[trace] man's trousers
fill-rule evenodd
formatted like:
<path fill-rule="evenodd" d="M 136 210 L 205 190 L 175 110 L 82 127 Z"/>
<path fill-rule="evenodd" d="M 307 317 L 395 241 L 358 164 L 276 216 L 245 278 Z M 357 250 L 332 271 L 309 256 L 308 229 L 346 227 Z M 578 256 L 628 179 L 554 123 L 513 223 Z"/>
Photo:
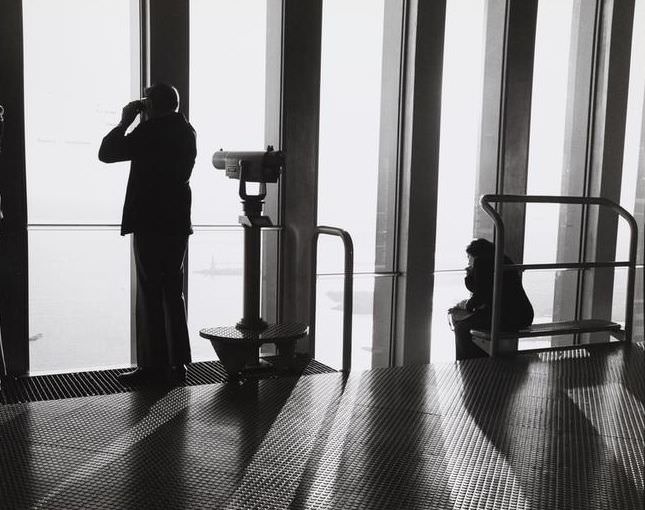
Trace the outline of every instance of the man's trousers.
<path fill-rule="evenodd" d="M 133 240 L 137 279 L 136 320 L 137 366 L 144 368 L 164 370 L 169 367 L 189 363 L 191 358 L 185 306 L 183 295 L 183 262 L 188 240 L 188 235 L 172 235 L 152 233 L 134 233 Z"/>

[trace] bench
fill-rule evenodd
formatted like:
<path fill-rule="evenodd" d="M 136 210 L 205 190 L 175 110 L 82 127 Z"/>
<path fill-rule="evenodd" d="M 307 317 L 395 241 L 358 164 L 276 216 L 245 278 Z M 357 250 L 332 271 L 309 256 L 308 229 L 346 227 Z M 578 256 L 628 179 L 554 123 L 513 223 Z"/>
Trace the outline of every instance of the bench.
<path fill-rule="evenodd" d="M 596 319 L 587 319 L 583 320 L 532 324 L 527 328 L 516 331 L 498 333 L 498 354 L 510 354 L 517 351 L 518 343 L 518 338 L 523 338 L 547 336 L 552 336 L 598 332 L 608 332 L 617 338 L 622 340 L 624 331 L 620 324 L 611 321 Z M 470 331 L 474 343 L 481 349 L 491 355 L 492 351 L 489 330 L 474 329 Z"/>
<path fill-rule="evenodd" d="M 473 342 L 491 356 L 516 352 L 519 338 L 600 332 L 607 332 L 621 341 L 632 342 L 633 311 L 638 230 L 636 222 L 632 215 L 617 204 L 603 197 L 515 195 L 487 194 L 480 197 L 480 205 L 493 221 L 496 240 L 495 245 L 490 331 L 478 330 L 471 330 Z M 584 206 L 595 205 L 610 208 L 628 223 L 630 231 L 629 260 L 625 261 L 522 264 L 504 264 L 505 229 L 502 215 L 491 204 L 515 203 L 522 204 L 535 203 L 576 204 Z M 587 319 L 563 322 L 536 324 L 520 331 L 506 332 L 500 330 L 501 320 L 502 284 L 504 271 L 549 270 L 569 269 L 586 270 L 600 268 L 616 268 L 624 266 L 628 269 L 625 305 L 625 325 L 623 330 L 620 324 L 600 319 Z"/>

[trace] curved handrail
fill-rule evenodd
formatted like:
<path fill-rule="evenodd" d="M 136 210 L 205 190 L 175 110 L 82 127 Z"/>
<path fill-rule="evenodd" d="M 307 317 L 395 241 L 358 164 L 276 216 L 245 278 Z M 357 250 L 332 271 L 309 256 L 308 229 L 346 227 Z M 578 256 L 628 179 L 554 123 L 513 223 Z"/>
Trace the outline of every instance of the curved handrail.
<path fill-rule="evenodd" d="M 342 369 L 344 373 L 349 373 L 351 369 L 351 359 L 353 292 L 353 242 L 348 232 L 339 228 L 326 226 L 317 226 L 314 232 L 312 243 L 312 260 L 311 269 L 312 277 L 311 284 L 309 334 L 310 351 L 313 355 L 315 351 L 316 292 L 317 262 L 317 251 L 319 234 L 333 235 L 341 238 L 344 246 L 344 284 L 343 307 L 343 340 Z"/>
<path fill-rule="evenodd" d="M 637 242 L 638 232 L 636 221 L 631 214 L 619 205 L 608 199 L 601 197 L 558 196 L 485 194 L 480 197 L 480 204 L 483 210 L 490 216 L 494 223 L 496 235 L 495 245 L 493 292 L 491 326 L 490 334 L 491 342 L 491 354 L 494 356 L 498 354 L 498 345 L 497 338 L 500 330 L 501 296 L 503 266 L 505 231 L 502 217 L 490 203 L 550 203 L 592 205 L 604 206 L 610 208 L 627 221 L 630 229 L 630 247 L 629 252 L 625 321 L 625 341 L 630 342 L 632 337 L 633 317 L 634 284 L 635 280 Z M 574 268 L 581 267 L 581 263 L 573 263 L 569 264 L 554 264 L 553 266 Z M 602 263 L 604 267 L 616 267 L 626 265 L 619 262 Z M 514 264 L 516 268 L 521 269 L 530 265 Z"/>

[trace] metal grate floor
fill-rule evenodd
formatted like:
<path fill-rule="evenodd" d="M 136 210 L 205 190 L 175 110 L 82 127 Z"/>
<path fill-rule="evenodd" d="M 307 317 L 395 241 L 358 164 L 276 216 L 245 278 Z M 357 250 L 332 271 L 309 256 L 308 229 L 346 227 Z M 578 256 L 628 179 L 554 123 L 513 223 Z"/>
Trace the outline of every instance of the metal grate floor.
<path fill-rule="evenodd" d="M 131 369 L 122 369 L 56 374 L 29 377 L 9 378 L 3 378 L 0 382 L 0 404 L 9 404 L 89 396 L 104 395 L 136 390 L 136 387 L 125 386 L 116 378 L 119 374 Z M 193 363 L 189 365 L 184 386 L 229 382 L 230 378 L 220 362 L 215 361 Z M 309 375 L 334 372 L 334 370 L 315 360 L 303 357 L 299 359 L 292 371 L 299 375 Z M 284 371 L 266 369 L 253 376 L 259 378 L 274 377 L 278 375 L 284 375 Z M 273 359 L 269 357 L 264 359 Z"/>
<path fill-rule="evenodd" d="M 569 351 L 519 355 L 511 359 L 481 359 L 452 364 L 373 370 L 349 375 L 330 373 L 304 377 L 247 380 L 243 385 L 229 383 L 180 387 L 167 391 L 150 390 L 0 406 L 0 499 L 3 508 L 83 509 L 152 508 L 298 509 L 303 508 L 358 509 L 644 509 L 645 439 L 645 345 L 635 344 Z"/>

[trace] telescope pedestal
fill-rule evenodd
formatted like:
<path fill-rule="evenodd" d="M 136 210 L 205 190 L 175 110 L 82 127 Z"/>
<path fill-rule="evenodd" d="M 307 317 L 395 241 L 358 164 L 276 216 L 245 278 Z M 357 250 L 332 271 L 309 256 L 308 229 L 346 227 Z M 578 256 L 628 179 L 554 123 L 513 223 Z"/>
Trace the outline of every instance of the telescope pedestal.
<path fill-rule="evenodd" d="M 295 344 L 298 339 L 304 337 L 307 333 L 308 325 L 301 323 L 283 323 L 281 324 L 270 324 L 262 331 L 257 331 L 235 327 L 223 327 L 205 328 L 200 331 L 200 336 L 210 340 L 219 359 L 228 373 L 234 375 L 249 373 L 267 368 L 268 363 L 263 361 L 259 356 L 259 348 L 264 344 L 275 344 L 279 362 L 274 368 L 291 368 L 295 359 Z"/>
<path fill-rule="evenodd" d="M 274 368 L 292 368 L 294 360 L 296 340 L 305 336 L 309 330 L 306 323 L 289 323 L 269 324 L 260 317 L 261 228 L 272 225 L 270 218 L 262 215 L 263 198 L 267 195 L 265 183 L 260 183 L 260 191 L 258 195 L 247 195 L 243 168 L 240 178 L 240 194 L 244 208 L 244 215 L 239 217 L 239 222 L 244 228 L 244 265 L 243 318 L 233 327 L 229 326 L 200 329 L 200 336 L 209 340 L 226 371 L 234 377 L 263 369 L 268 363 L 259 357 L 259 349 L 264 344 L 275 344 L 278 355 L 273 364 Z"/>

